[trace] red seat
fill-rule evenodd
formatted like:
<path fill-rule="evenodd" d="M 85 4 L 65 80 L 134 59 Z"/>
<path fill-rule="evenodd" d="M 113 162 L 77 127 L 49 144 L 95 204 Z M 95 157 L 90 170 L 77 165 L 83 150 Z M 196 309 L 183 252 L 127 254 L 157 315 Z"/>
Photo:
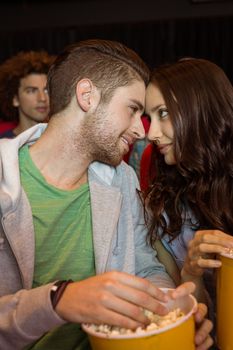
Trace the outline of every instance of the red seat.
<path fill-rule="evenodd" d="M 147 189 L 149 184 L 150 174 L 151 168 L 150 170 L 151 158 L 153 144 L 148 144 L 144 150 L 142 154 L 140 165 L 140 184 L 141 188 L 143 191 Z"/>
<path fill-rule="evenodd" d="M 16 127 L 17 123 L 15 122 L 10 122 L 4 121 L 0 119 L 0 133 L 2 133 L 11 129 L 14 129 Z"/>

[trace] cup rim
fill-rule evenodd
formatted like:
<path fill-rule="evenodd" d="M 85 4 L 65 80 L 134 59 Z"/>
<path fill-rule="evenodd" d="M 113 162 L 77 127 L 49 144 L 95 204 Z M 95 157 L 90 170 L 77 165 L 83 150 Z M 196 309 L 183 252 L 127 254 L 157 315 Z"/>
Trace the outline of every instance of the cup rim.
<path fill-rule="evenodd" d="M 233 253 L 227 253 L 223 252 L 225 253 L 221 253 L 218 255 L 231 259 L 233 259 Z"/>
<path fill-rule="evenodd" d="M 170 324 L 159 329 L 151 330 L 141 333 L 119 334 L 115 335 L 107 334 L 99 332 L 92 330 L 90 325 L 86 324 L 81 324 L 82 329 L 88 334 L 91 336 L 94 336 L 99 338 L 110 339 L 134 339 L 147 337 L 163 333 L 180 325 L 186 321 L 190 318 L 197 308 L 197 301 L 195 297 L 191 294 L 189 294 L 184 297 L 189 297 L 192 301 L 193 305 L 190 311 L 186 314 L 173 323 Z M 164 291 L 172 290 L 174 288 L 159 288 Z"/>

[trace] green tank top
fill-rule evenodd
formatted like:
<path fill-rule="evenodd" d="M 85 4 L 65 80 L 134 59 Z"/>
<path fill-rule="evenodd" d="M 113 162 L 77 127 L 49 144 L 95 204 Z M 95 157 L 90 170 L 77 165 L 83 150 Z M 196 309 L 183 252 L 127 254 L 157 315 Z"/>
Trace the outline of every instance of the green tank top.
<path fill-rule="evenodd" d="M 35 259 L 33 287 L 39 286 L 55 280 L 72 279 L 76 281 L 95 275 L 94 251 L 93 246 L 91 211 L 89 185 L 85 184 L 77 189 L 69 191 L 59 189 L 47 183 L 42 175 L 31 159 L 28 146 L 24 146 L 20 150 L 19 156 L 21 183 L 26 193 L 30 203 L 32 211 L 35 234 Z M 46 334 L 34 344 L 26 348 L 36 350 L 85 350 L 90 349 L 86 336 L 81 330 L 80 325 L 68 323 Z"/>

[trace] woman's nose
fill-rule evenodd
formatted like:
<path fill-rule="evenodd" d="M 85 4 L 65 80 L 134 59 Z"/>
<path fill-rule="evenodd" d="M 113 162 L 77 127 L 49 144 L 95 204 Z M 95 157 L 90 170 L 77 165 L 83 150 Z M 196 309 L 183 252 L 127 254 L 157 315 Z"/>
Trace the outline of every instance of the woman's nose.
<path fill-rule="evenodd" d="M 149 141 L 153 141 L 153 140 L 161 138 L 162 134 L 162 132 L 159 122 L 155 121 L 151 121 L 151 122 L 148 132 L 147 136 L 149 140 Z"/>

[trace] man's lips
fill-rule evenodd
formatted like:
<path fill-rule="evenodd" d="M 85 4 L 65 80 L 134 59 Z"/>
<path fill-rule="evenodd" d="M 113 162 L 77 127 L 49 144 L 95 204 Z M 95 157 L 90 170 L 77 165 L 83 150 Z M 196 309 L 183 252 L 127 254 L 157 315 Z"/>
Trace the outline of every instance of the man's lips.
<path fill-rule="evenodd" d="M 121 139 L 126 146 L 125 151 L 125 153 L 128 153 L 130 149 L 130 147 L 134 142 L 135 140 L 133 138 L 126 136 L 128 137 L 122 136 L 121 135 Z"/>
<path fill-rule="evenodd" d="M 48 111 L 48 107 L 38 107 L 35 109 L 39 112 L 44 113 Z"/>
<path fill-rule="evenodd" d="M 135 141 L 135 139 L 131 137 L 127 136 L 128 137 L 124 136 L 121 136 L 121 138 L 123 141 L 125 143 L 129 146 L 133 144 Z"/>
<path fill-rule="evenodd" d="M 121 138 L 124 143 L 129 146 L 129 143 L 127 139 L 122 136 Z"/>

